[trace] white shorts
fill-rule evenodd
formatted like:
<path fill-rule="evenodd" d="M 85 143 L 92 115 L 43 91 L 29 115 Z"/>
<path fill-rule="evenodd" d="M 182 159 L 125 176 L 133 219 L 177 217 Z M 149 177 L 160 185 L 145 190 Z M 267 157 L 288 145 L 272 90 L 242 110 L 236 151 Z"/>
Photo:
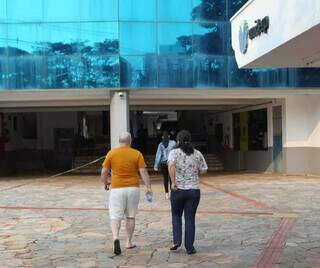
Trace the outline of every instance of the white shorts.
<path fill-rule="evenodd" d="M 136 215 L 138 211 L 138 206 L 140 198 L 140 189 L 137 187 L 127 187 L 123 188 L 119 188 L 111 189 L 109 197 L 109 211 L 110 219 L 115 220 L 120 220 L 124 218 L 125 215 L 128 218 L 135 218 Z"/>

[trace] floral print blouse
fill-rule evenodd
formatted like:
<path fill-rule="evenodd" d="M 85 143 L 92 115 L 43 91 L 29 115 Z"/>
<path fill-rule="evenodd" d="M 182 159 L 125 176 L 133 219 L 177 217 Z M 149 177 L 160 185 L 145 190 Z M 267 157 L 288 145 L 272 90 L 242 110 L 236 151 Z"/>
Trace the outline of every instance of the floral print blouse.
<path fill-rule="evenodd" d="M 200 171 L 207 171 L 208 167 L 204 158 L 200 151 L 194 149 L 194 153 L 190 155 L 185 154 L 180 148 L 172 150 L 169 154 L 168 161 L 172 161 L 175 166 L 176 182 L 176 186 L 180 189 L 186 190 L 191 189 L 200 189 L 199 175 Z"/>

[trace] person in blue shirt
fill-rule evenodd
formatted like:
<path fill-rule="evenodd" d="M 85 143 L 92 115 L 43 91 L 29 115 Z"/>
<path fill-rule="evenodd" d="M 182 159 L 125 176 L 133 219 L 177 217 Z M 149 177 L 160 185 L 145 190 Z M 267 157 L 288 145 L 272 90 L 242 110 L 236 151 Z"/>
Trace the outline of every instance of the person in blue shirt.
<path fill-rule="evenodd" d="M 165 192 L 166 199 L 168 200 L 169 198 L 169 182 L 170 184 L 170 190 L 171 188 L 171 181 L 169 176 L 167 163 L 168 159 L 168 156 L 171 150 L 176 147 L 176 142 L 170 139 L 169 133 L 166 131 L 164 131 L 162 137 L 162 141 L 158 146 L 158 147 L 155 160 L 154 169 L 156 171 L 158 171 L 160 167 L 163 176 L 163 180 Z"/>

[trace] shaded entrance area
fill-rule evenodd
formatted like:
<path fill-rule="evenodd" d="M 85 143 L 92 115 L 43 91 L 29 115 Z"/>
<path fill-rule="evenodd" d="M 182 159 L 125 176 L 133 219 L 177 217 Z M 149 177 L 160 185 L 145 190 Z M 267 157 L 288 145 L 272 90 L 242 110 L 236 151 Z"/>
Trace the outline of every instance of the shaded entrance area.
<path fill-rule="evenodd" d="M 74 161 L 78 156 L 93 157 L 97 155 L 105 154 L 106 150 L 110 147 L 110 134 L 109 111 L 65 111 L 61 110 L 57 111 L 21 111 L 2 113 L 2 129 L 6 136 L 2 135 L 2 150 L 0 162 L 2 166 L 0 174 L 5 174 L 46 171 L 59 171 L 69 169 L 74 165 Z"/>
<path fill-rule="evenodd" d="M 182 103 L 182 99 L 176 100 L 176 104 L 140 105 L 130 105 L 129 118 L 130 131 L 133 138 L 133 147 L 143 152 L 148 166 L 152 171 L 157 146 L 161 141 L 162 131 L 168 131 L 173 140 L 180 129 L 190 130 L 195 148 L 201 151 L 206 157 L 210 171 L 237 171 L 242 170 L 282 172 L 282 144 L 278 142 L 282 139 L 282 130 L 277 128 L 282 125 L 281 112 L 281 105 L 270 99 L 217 99 L 211 104 L 198 102 L 194 105 Z M 1 173 L 14 173 L 44 171 L 62 171 L 81 166 L 105 155 L 110 148 L 111 132 L 112 126 L 109 107 L 103 110 L 99 107 L 84 107 L 68 109 L 25 110 L 1 112 L 2 128 L 6 134 L 2 140 L 3 156 L 1 162 L 4 167 Z M 77 171 L 79 173 L 98 173 L 102 162 L 97 162 Z M 123 114 L 115 114 L 116 120 L 121 121 Z"/>

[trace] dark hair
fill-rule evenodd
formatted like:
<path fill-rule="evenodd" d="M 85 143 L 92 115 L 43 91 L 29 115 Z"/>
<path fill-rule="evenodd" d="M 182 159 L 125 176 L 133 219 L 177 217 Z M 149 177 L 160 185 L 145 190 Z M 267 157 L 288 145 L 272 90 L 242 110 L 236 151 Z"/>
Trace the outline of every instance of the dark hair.
<path fill-rule="evenodd" d="M 177 135 L 177 148 L 180 148 L 185 154 L 190 155 L 194 153 L 194 148 L 191 142 L 191 135 L 189 131 L 185 130 L 181 130 Z"/>
<path fill-rule="evenodd" d="M 164 131 L 162 137 L 162 143 L 165 148 L 167 148 L 169 144 L 170 136 L 169 138 L 169 133 L 166 131 Z"/>
<path fill-rule="evenodd" d="M 163 131 L 162 138 L 164 140 L 169 140 L 170 136 L 169 138 L 169 134 L 168 131 Z"/>

